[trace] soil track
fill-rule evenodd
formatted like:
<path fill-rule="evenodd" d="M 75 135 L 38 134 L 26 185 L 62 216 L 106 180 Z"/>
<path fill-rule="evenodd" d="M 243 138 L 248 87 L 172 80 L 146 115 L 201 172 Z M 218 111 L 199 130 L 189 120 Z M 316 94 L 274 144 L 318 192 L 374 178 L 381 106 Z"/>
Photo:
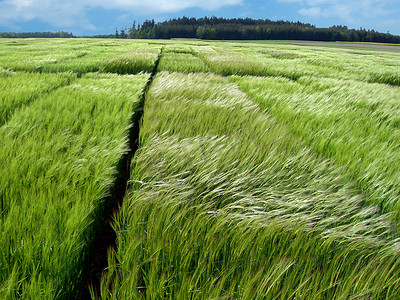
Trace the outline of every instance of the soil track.
<path fill-rule="evenodd" d="M 153 70 L 139 98 L 139 102 L 137 110 L 132 114 L 131 121 L 132 126 L 129 131 L 129 151 L 122 157 L 118 167 L 118 172 L 116 180 L 112 189 L 110 203 L 106 209 L 101 231 L 97 235 L 93 243 L 86 268 L 84 271 L 84 277 L 81 295 L 77 295 L 76 299 L 91 299 L 91 288 L 96 299 L 101 297 L 101 279 L 107 269 L 108 263 L 108 251 L 117 251 L 117 235 L 112 226 L 113 219 L 121 206 L 128 187 L 128 181 L 130 177 L 130 170 L 131 160 L 139 147 L 139 135 L 140 125 L 143 114 L 143 109 L 148 90 L 156 74 L 163 49 L 161 49 L 158 57 L 154 65 Z"/>
<path fill-rule="evenodd" d="M 337 47 L 341 47 L 358 48 L 377 49 L 382 50 L 380 49 L 387 50 L 393 50 L 397 52 L 400 52 L 400 45 L 395 45 L 389 44 L 391 45 L 381 44 L 360 43 L 353 43 L 333 42 L 303 42 L 299 43 L 295 43 L 298 45 L 307 45 Z"/>

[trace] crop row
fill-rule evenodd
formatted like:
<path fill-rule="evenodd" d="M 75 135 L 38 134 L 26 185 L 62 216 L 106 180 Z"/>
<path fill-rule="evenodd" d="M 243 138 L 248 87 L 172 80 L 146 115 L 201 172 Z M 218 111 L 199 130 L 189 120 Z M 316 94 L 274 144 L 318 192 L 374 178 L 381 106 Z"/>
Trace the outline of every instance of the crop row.
<path fill-rule="evenodd" d="M 400 292 L 398 284 L 399 261 L 398 232 L 389 215 L 381 212 L 378 206 L 367 202 L 365 196 L 343 169 L 329 160 L 320 158 L 286 127 L 264 112 L 236 85 L 226 78 L 210 74 L 185 74 L 161 72 L 156 77 L 146 99 L 140 137 L 141 146 L 132 164 L 130 190 L 114 223 L 118 238 L 118 252 L 109 254 L 109 272 L 103 277 L 101 299 L 208 299 L 222 297 L 231 297 L 239 299 L 289 299 L 294 298 L 317 299 L 346 299 L 350 297 L 383 298 L 397 298 Z"/>
<path fill-rule="evenodd" d="M 340 49 L 321 47 L 310 47 L 295 45 L 256 44 L 238 43 L 219 43 L 208 44 L 200 43 L 178 47 L 174 45 L 166 45 L 167 54 L 163 59 L 160 70 L 186 72 L 213 72 L 224 76 L 235 75 L 244 76 L 249 75 L 266 77 L 284 77 L 289 79 L 296 80 L 303 76 L 310 76 L 347 79 L 395 85 L 400 85 L 399 52 L 379 52 L 369 49 Z"/>
<path fill-rule="evenodd" d="M 398 223 L 400 219 L 400 181 L 399 172 L 400 166 L 398 162 L 400 138 L 400 103 L 400 88 L 381 84 L 372 84 L 356 81 L 322 78 L 302 77 L 296 82 L 281 78 L 235 77 L 231 80 L 237 82 L 243 90 L 253 97 L 262 108 L 266 109 L 280 121 L 288 125 L 296 135 L 301 137 L 319 154 L 330 158 L 338 164 L 345 166 L 349 177 L 354 179 L 357 184 L 368 196 L 368 201 L 377 205 L 384 211 L 392 213 Z"/>
<path fill-rule="evenodd" d="M 0 67 L 4 69 L 8 69 L 16 71 L 48 73 L 71 72 L 81 75 L 90 72 L 95 72 L 101 69 L 107 72 L 116 72 L 108 68 L 106 61 L 113 62 L 115 56 L 123 57 L 127 53 L 143 53 L 138 58 L 144 63 L 142 71 L 151 71 L 151 66 L 145 62 L 146 53 L 154 54 L 159 52 L 157 46 L 150 46 L 146 43 L 133 43 L 129 41 L 119 40 L 74 39 L 73 40 L 63 39 L 46 40 L 41 39 L 25 40 L 10 40 L 6 39 L 0 43 L 0 49 L 2 53 L 0 56 Z M 128 55 L 132 58 L 132 54 Z"/>
<path fill-rule="evenodd" d="M 228 297 L 245 299 L 266 298 L 346 299 L 351 298 L 399 298 L 399 214 L 398 143 L 399 53 L 349 49 L 333 49 L 285 44 L 280 45 L 193 41 L 40 40 L 4 40 L 0 42 L 0 213 L 0 298 L 25 298 L 46 299 L 79 297 L 90 247 L 100 228 L 105 208 L 111 200 L 121 158 L 126 152 L 133 111 L 137 110 L 139 96 L 145 85 L 159 57 L 158 73 L 148 94 L 140 137 L 140 148 L 132 164 L 129 191 L 114 224 L 118 237 L 118 253 L 109 252 L 109 271 L 103 278 L 100 298 L 197 299 Z M 90 71 L 135 75 L 94 74 Z"/>
<path fill-rule="evenodd" d="M 1 252 L 0 259 L 0 298 L 48 299 L 77 297 L 82 289 L 82 274 L 91 243 L 100 227 L 104 209 L 108 202 L 112 186 L 116 179 L 118 165 L 122 155 L 128 151 L 127 144 L 132 112 L 136 110 L 139 96 L 149 77 L 148 74 L 123 76 L 113 75 L 88 74 L 69 85 L 40 97 L 30 105 L 19 109 L 0 129 L 0 198 L 1 202 L 0 237 Z M 49 76 L 44 78 L 53 79 Z"/>
<path fill-rule="evenodd" d="M 0 44 L 0 68 L 17 71 L 40 72 L 44 73 L 53 72 L 64 72 L 71 71 L 80 75 L 101 70 L 105 72 L 129 73 L 150 72 L 154 61 L 161 47 L 165 47 L 164 55 L 160 63 L 160 70 L 175 71 L 187 73 L 194 72 L 213 72 L 224 76 L 235 75 L 245 76 L 250 75 L 256 76 L 283 77 L 296 80 L 303 76 L 310 76 L 357 80 L 361 81 L 394 85 L 400 85 L 400 52 L 378 51 L 370 49 L 332 48 L 300 45 L 302 44 L 242 43 L 179 41 L 137 41 L 133 42 L 124 40 L 61 39 L 52 41 L 37 39 L 20 41 L 4 39 Z"/>
<path fill-rule="evenodd" d="M 8 121 L 16 110 L 23 106 L 28 105 L 40 96 L 49 92 L 57 88 L 68 84 L 76 78 L 72 73 L 52 74 L 33 74 L 9 72 L 5 72 L 0 74 L 0 88 L 1 92 L 0 97 L 0 126 L 1 126 Z"/>

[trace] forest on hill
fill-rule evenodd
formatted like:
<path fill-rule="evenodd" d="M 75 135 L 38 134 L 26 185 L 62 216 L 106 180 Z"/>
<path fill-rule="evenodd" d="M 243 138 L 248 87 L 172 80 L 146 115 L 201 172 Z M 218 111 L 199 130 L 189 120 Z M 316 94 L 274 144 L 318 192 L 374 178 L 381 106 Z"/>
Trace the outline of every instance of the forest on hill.
<path fill-rule="evenodd" d="M 186 38 L 212 40 L 293 40 L 326 41 L 367 42 L 390 43 L 400 43 L 400 36 L 365 29 L 349 29 L 347 26 L 339 25 L 332 26 L 328 28 L 319 28 L 314 25 L 307 23 L 284 21 L 273 21 L 268 19 L 264 19 L 238 18 L 228 19 L 215 17 L 193 18 L 184 17 L 156 23 L 154 20 L 145 20 L 142 24 L 138 24 L 134 21 L 131 27 L 116 28 L 115 34 L 108 34 L 83 37 L 106 38 L 135 39 L 159 39 Z M 60 31 L 58 32 L 28 32 L 22 33 L 6 32 L 0 33 L 0 38 L 71 38 L 76 37 L 71 33 Z"/>
<path fill-rule="evenodd" d="M 327 28 L 319 28 L 313 25 L 307 23 L 284 21 L 274 21 L 267 19 L 263 19 L 239 18 L 229 19 L 213 17 L 210 18 L 206 17 L 197 19 L 184 17 L 156 23 L 154 20 L 147 20 L 137 27 L 135 21 L 130 28 L 117 29 L 113 37 L 119 38 L 158 39 L 183 38 L 194 38 L 212 40 L 298 40 L 331 41 L 368 42 L 393 43 L 400 43 L 400 36 L 393 35 L 389 33 L 381 33 L 374 30 L 358 29 L 350 29 L 346 26 L 334 26 Z"/>
<path fill-rule="evenodd" d="M 71 33 L 66 32 L 62 31 L 58 31 L 60 32 L 24 32 L 20 33 L 10 32 L 0 32 L 0 38 L 71 38 L 76 37 Z"/>

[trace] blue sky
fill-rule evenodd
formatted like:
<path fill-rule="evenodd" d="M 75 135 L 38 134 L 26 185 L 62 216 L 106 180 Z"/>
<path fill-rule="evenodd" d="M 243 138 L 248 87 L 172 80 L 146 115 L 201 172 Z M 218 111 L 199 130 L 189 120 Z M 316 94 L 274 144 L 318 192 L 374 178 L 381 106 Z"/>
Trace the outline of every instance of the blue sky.
<path fill-rule="evenodd" d="M 334 25 L 346 25 L 350 28 L 365 28 L 400 35 L 400 0 L 394 0 L 68 0 L 0 0 L 0 32 L 55 31 L 65 31 L 80 35 L 108 34 L 114 33 L 116 27 L 120 28 L 131 25 L 134 19 L 140 23 L 147 19 L 153 19 L 161 21 L 176 17 L 196 17 L 213 16 L 230 18 L 235 17 L 244 17 L 278 20 L 299 21 L 316 25 L 320 27 L 328 27 Z"/>

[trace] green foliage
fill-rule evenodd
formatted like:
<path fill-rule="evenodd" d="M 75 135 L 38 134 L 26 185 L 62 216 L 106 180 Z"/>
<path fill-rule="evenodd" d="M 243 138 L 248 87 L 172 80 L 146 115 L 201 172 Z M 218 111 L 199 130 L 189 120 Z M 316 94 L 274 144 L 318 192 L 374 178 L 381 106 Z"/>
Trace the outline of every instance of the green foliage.
<path fill-rule="evenodd" d="M 102 62 L 116 55 L 135 50 L 145 44 L 141 43 L 133 43 L 130 41 L 120 40 L 76 39 L 34 39 L 32 40 L 0 40 L 0 67 L 17 71 L 48 73 L 69 72 L 73 72 L 80 76 L 85 73 L 98 71 Z"/>
<path fill-rule="evenodd" d="M 0 299 L 48 299 L 77 297 L 82 288 L 82 271 L 85 264 L 89 248 L 100 226 L 111 187 L 116 178 L 117 166 L 122 156 L 127 150 L 128 129 L 131 125 L 132 112 L 137 108 L 138 97 L 149 77 L 149 74 L 126 76 L 89 74 L 69 85 L 39 98 L 29 106 L 20 109 L 0 130 L 1 147 L 0 152 L 0 197 L 1 201 L 0 238 L 1 251 L 0 260 Z"/>
<path fill-rule="evenodd" d="M 209 72 L 210 70 L 205 63 L 195 56 L 190 53 L 180 53 L 168 52 L 163 54 L 161 58 L 160 63 L 157 70 L 163 70 L 173 72 L 181 72 L 185 73 L 198 72 Z"/>
<path fill-rule="evenodd" d="M 264 76 L 266 75 L 265 68 L 260 64 L 258 64 L 247 59 L 243 53 L 238 53 L 227 51 L 217 51 L 199 51 L 197 54 L 198 57 L 204 61 L 213 72 L 226 76 L 231 75 L 247 75 Z"/>
<path fill-rule="evenodd" d="M 19 109 L 21 106 L 28 105 L 41 95 L 48 93 L 57 88 L 69 84 L 75 77 L 72 73 L 51 74 L 34 74 L 5 72 L 0 74 L 0 90 L 2 91 L 0 95 L 0 126 L 7 122 L 7 120 L 11 118 L 15 110 Z"/>
<path fill-rule="evenodd" d="M 370 82 L 381 83 L 393 85 L 398 86 L 400 86 L 400 72 L 393 73 L 386 71 L 381 72 L 379 73 L 371 73 L 367 80 Z"/>
<path fill-rule="evenodd" d="M 398 287 L 399 253 L 397 242 L 399 235 L 387 214 L 382 214 L 376 205 L 366 204 L 364 196 L 338 166 L 327 160 L 318 157 L 284 126 L 257 108 L 247 96 L 225 78 L 209 74 L 184 74 L 162 72 L 155 79 L 146 100 L 141 135 L 141 146 L 133 162 L 130 185 L 131 191 L 126 197 L 120 212 L 116 217 L 114 226 L 118 236 L 118 252 L 109 254 L 109 272 L 103 279 L 101 298 L 106 299 L 211 299 L 227 297 L 238 299 L 343 299 L 362 297 L 373 298 L 396 298 L 400 292 Z"/>
<path fill-rule="evenodd" d="M 138 49 L 137 51 L 125 53 L 111 58 L 103 62 L 100 67 L 100 72 L 108 73 L 129 74 L 136 74 L 142 72 L 146 72 L 150 73 L 153 71 L 155 62 L 157 60 L 160 49 Z"/>
<path fill-rule="evenodd" d="M 400 94 L 400 88 L 383 85 L 333 79 L 319 79 L 304 77 L 295 82 L 280 78 L 267 78 L 263 79 L 251 77 L 243 78 L 235 77 L 235 81 L 264 108 L 279 120 L 285 123 L 292 129 L 294 133 L 304 138 L 316 152 L 332 159 L 338 163 L 345 166 L 350 177 L 355 179 L 358 184 L 368 196 L 369 201 L 378 204 L 384 211 L 394 213 L 399 220 L 400 201 L 399 196 L 400 183 L 398 173 L 400 167 L 395 158 L 398 154 L 398 146 L 400 142 L 399 119 L 400 107 L 398 101 Z"/>
<path fill-rule="evenodd" d="M 65 31 L 60 31 L 58 32 L 24 32 L 20 33 L 10 32 L 0 32 L 0 38 L 72 38 L 74 37 L 72 33 L 64 32 Z"/>
<path fill-rule="evenodd" d="M 331 41 L 371 42 L 390 43 L 400 43 L 400 36 L 392 35 L 388 33 L 382 33 L 372 30 L 368 30 L 360 28 L 359 30 L 349 29 L 345 26 L 333 26 L 329 28 L 318 28 L 314 25 L 298 22 L 292 22 L 280 20 L 274 21 L 268 19 L 264 19 L 237 18 L 231 19 L 217 18 L 215 16 L 210 18 L 206 17 L 197 19 L 184 17 L 157 23 L 147 20 L 136 30 L 135 22 L 132 28 L 135 32 L 135 37 L 149 39 L 194 38 L 212 40 L 286 40 Z"/>
<path fill-rule="evenodd" d="M 131 165 L 131 178 L 125 200 L 113 223 L 118 237 L 118 252 L 110 251 L 108 265 L 99 296 L 94 288 L 91 296 L 109 299 L 213 299 L 218 298 L 249 299 L 399 299 L 399 187 L 399 104 L 400 53 L 395 49 L 377 49 L 383 45 L 337 46 L 292 42 L 218 42 L 187 40 L 140 41 L 93 39 L 16 40 L 4 39 L 0 41 L 0 162 L 0 299 L 32 299 L 77 298 L 83 288 L 82 275 L 90 248 L 103 220 L 105 207 L 111 200 L 122 157 L 128 150 L 127 139 L 137 118 L 138 95 L 147 95 L 139 140 L 140 146 Z M 158 73 L 149 91 L 143 89 L 150 76 L 142 71 L 153 71 L 156 58 L 160 58 Z M 148 21 L 133 34 L 162 32 L 153 21 Z M 115 74 L 87 73 L 100 70 L 106 72 L 142 74 L 120 76 Z M 254 34 L 245 27 L 241 33 Z"/>
<path fill-rule="evenodd" d="M 365 49 L 330 48 L 317 46 L 311 47 L 300 44 L 285 44 L 281 45 L 275 44 L 253 44 L 249 48 L 247 43 L 243 43 L 242 46 L 228 47 L 224 43 L 218 44 L 219 52 L 224 48 L 228 50 L 234 49 L 236 53 L 236 57 L 240 60 L 240 55 L 245 57 L 245 62 L 249 61 L 260 68 L 264 68 L 264 75 L 275 77 L 285 77 L 294 80 L 296 80 L 303 76 L 324 77 L 346 79 L 352 79 L 369 82 L 384 83 L 394 85 L 399 85 L 400 71 L 400 52 L 379 52 L 370 45 L 371 48 Z M 246 75 L 260 75 L 250 71 Z M 197 50 L 201 47 L 193 47 Z"/>

